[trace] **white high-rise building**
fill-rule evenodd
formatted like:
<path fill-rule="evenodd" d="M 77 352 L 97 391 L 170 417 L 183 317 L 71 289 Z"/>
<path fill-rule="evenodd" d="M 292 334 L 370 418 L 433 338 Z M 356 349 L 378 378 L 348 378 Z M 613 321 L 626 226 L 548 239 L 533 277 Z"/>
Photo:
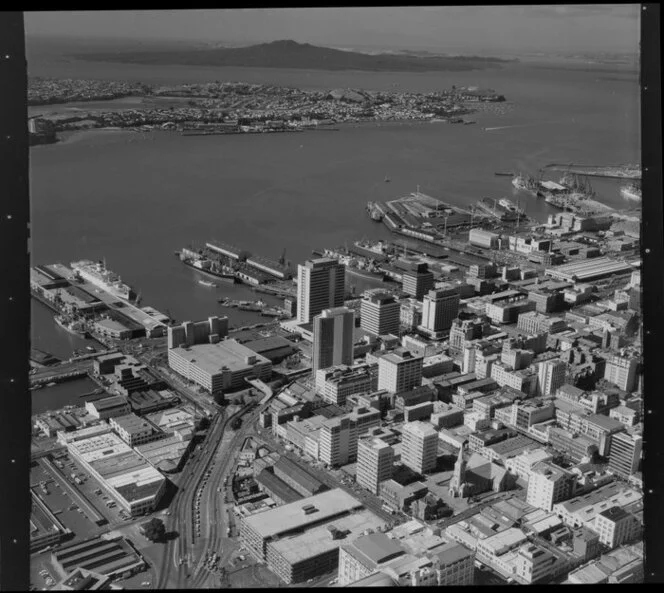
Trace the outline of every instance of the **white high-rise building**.
<path fill-rule="evenodd" d="M 304 265 L 298 265 L 298 288 L 297 317 L 298 323 L 309 323 L 317 315 L 325 309 L 340 307 L 344 305 L 345 266 L 334 259 L 328 258 L 318 258 L 311 260 L 307 260 Z"/>
<path fill-rule="evenodd" d="M 576 475 L 548 462 L 543 461 L 535 464 L 531 467 L 528 483 L 527 497 L 526 502 L 533 506 L 548 511 L 552 511 L 554 503 L 565 501 L 573 496 L 576 482 Z"/>
<path fill-rule="evenodd" d="M 386 442 L 379 438 L 375 437 L 366 437 L 359 440 L 358 445 L 356 472 L 356 477 L 357 483 L 366 488 L 376 495 L 379 493 L 379 484 L 384 481 L 391 479 L 392 475 L 394 459 L 394 450 Z"/>
<path fill-rule="evenodd" d="M 605 370 L 604 378 L 609 382 L 614 384 L 622 390 L 630 392 L 636 387 L 638 360 L 635 358 L 616 356 L 612 356 L 607 360 Z"/>
<path fill-rule="evenodd" d="M 565 383 L 566 365 L 562 360 L 554 359 L 547 360 L 539 364 L 538 373 L 538 394 L 545 396 L 549 396 L 555 394 L 558 389 Z"/>
<path fill-rule="evenodd" d="M 358 437 L 357 422 L 348 415 L 330 418 L 324 421 L 321 425 L 319 436 L 319 460 L 328 466 L 333 467 L 346 464 L 356 459 Z"/>
<path fill-rule="evenodd" d="M 324 310 L 313 318 L 313 335 L 312 368 L 315 377 L 318 370 L 337 365 L 351 365 L 353 361 L 353 352 L 354 312 L 346 307 L 339 307 Z"/>
<path fill-rule="evenodd" d="M 402 447 L 401 462 L 414 471 L 421 474 L 432 470 L 436 467 L 438 444 L 438 433 L 430 423 L 419 421 L 406 423 L 403 427 L 402 434 Z"/>
<path fill-rule="evenodd" d="M 445 289 L 431 290 L 423 297 L 423 305 L 421 329 L 433 337 L 437 336 L 442 332 L 449 330 L 458 314 L 460 297 L 458 290 L 451 287 Z"/>
<path fill-rule="evenodd" d="M 385 390 L 397 394 L 412 390 L 416 387 L 421 386 L 422 380 L 423 357 L 414 357 L 409 351 L 402 349 L 397 349 L 395 351 L 382 356 L 378 360 L 378 390 Z"/>

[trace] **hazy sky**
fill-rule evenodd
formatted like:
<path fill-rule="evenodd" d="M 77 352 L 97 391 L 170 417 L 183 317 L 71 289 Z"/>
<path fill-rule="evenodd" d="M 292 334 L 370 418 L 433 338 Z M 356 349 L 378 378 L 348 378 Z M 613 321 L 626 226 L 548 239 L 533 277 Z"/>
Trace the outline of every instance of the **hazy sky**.
<path fill-rule="evenodd" d="M 368 46 L 406 48 L 435 48 L 453 51 L 491 50 L 512 51 L 563 50 L 638 51 L 640 6 L 636 4 L 612 5 L 479 6 L 263 9 L 52 12 L 31 12 L 24 14 L 27 35 L 50 35 L 104 37 L 128 37 L 136 39 L 190 40 L 247 43 L 288 39 L 315 44 L 352 47 Z"/>

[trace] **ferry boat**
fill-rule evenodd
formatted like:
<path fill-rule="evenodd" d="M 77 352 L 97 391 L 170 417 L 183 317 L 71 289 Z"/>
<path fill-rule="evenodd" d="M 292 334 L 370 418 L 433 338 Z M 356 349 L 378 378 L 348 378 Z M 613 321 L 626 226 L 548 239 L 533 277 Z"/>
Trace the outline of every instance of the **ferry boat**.
<path fill-rule="evenodd" d="M 120 276 L 107 269 L 104 261 L 95 262 L 88 260 L 83 260 L 70 263 L 71 267 L 79 277 L 108 293 L 118 298 L 130 301 L 134 299 L 136 295 L 132 288 L 126 284 L 122 282 Z"/>
<path fill-rule="evenodd" d="M 634 184 L 629 184 L 620 187 L 620 193 L 622 197 L 629 200 L 640 201 L 642 200 L 642 193 L 641 188 Z"/>
<path fill-rule="evenodd" d="M 61 316 L 55 316 L 55 322 L 61 327 L 70 333 L 79 337 L 85 338 L 88 337 L 88 333 L 83 322 L 73 320 L 69 320 Z"/>
<path fill-rule="evenodd" d="M 205 280 L 199 280 L 199 284 L 200 284 L 207 287 L 216 287 L 217 285 L 213 282 Z"/>

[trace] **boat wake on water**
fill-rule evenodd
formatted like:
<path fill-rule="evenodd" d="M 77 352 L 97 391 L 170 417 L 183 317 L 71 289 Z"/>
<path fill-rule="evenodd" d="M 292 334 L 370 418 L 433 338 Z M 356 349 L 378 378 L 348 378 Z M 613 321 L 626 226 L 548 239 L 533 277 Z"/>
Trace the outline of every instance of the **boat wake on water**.
<path fill-rule="evenodd" d="M 550 121 L 546 122 L 541 122 L 525 124 L 517 124 L 505 126 L 492 127 L 488 127 L 482 128 L 484 132 L 485 131 L 490 131 L 508 129 L 512 128 L 529 127 L 548 124 L 559 123 L 558 121 Z"/>

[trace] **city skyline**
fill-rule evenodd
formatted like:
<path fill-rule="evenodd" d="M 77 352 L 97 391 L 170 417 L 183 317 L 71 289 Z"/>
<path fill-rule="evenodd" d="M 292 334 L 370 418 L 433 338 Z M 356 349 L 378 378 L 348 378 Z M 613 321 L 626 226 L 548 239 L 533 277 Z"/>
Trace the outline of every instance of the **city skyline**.
<path fill-rule="evenodd" d="M 140 590 L 277 587 L 504 585 L 640 583 L 654 578 L 644 553 L 652 456 L 643 431 L 654 415 L 646 405 L 652 378 L 644 358 L 644 337 L 651 340 L 644 286 L 655 274 L 646 255 L 651 167 L 641 146 L 641 103 L 649 100 L 639 72 L 640 5 L 570 5 L 49 12 L 24 14 L 28 111 L 8 112 L 28 137 L 30 189 L 29 252 L 22 262 L 30 289 L 29 454 L 29 496 L 20 530 L 26 543 L 30 589 L 117 588 Z"/>

